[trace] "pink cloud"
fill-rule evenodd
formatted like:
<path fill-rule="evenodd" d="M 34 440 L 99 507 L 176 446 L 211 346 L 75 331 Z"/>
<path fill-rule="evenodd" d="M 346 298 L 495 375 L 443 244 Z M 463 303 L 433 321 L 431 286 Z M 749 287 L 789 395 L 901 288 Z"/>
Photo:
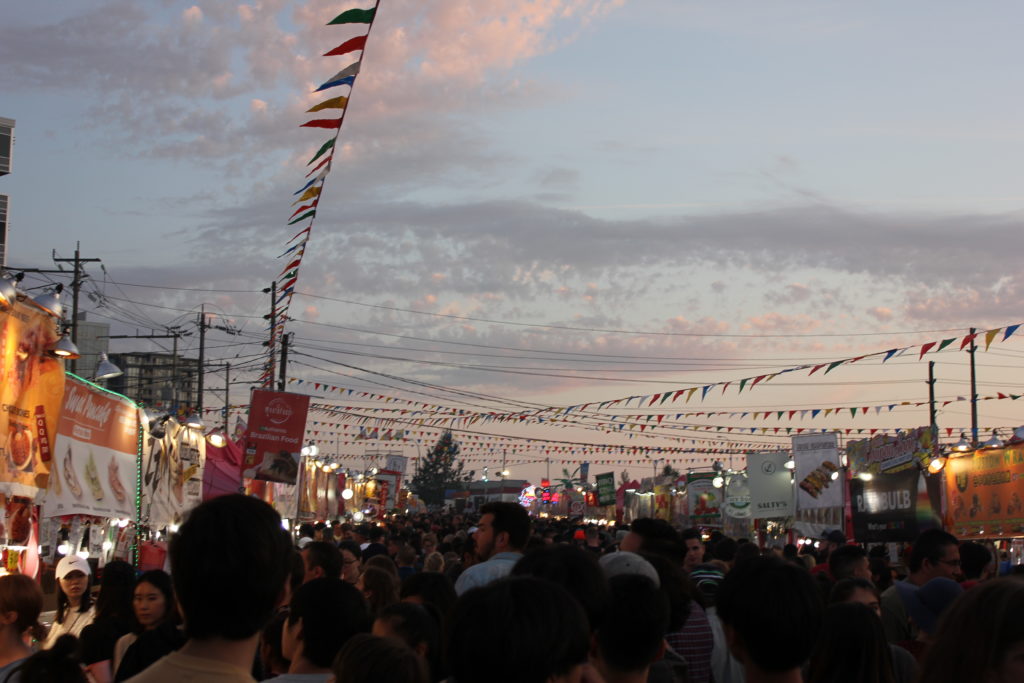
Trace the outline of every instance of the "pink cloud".
<path fill-rule="evenodd" d="M 867 313 L 880 322 L 889 322 L 893 317 L 893 312 L 889 307 L 877 306 L 868 309 Z"/>
<path fill-rule="evenodd" d="M 775 312 L 770 312 L 762 315 L 749 318 L 747 322 L 741 325 L 741 329 L 748 330 L 753 330 L 764 333 L 805 333 L 817 329 L 822 325 L 820 321 L 809 316 L 801 314 L 791 316 Z"/>

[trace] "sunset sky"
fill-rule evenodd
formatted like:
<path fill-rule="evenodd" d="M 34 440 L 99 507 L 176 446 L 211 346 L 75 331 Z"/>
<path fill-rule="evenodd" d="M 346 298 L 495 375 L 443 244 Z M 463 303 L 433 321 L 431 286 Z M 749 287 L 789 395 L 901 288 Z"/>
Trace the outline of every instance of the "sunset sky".
<path fill-rule="evenodd" d="M 293 391 L 306 391 L 342 407 L 404 409 L 406 400 L 484 414 L 574 406 L 725 382 L 957 336 L 935 360 L 943 430 L 969 427 L 967 355 L 958 351 L 967 328 L 994 329 L 1024 322 L 1024 276 L 1013 258 L 1024 246 L 1024 153 L 1021 25 L 1024 7 L 1005 1 L 978 7 L 954 2 L 859 3 L 578 0 L 382 0 L 361 66 L 351 99 L 291 307 Z M 193 320 L 201 304 L 243 330 L 240 338 L 211 333 L 211 359 L 247 366 L 238 379 L 254 379 L 269 297 L 261 292 L 281 270 L 294 191 L 305 183 L 306 162 L 330 134 L 298 127 L 324 95 L 313 89 L 352 60 L 320 56 L 358 31 L 325 23 L 360 2 L 42 2 L 6 6 L 0 32 L 0 116 L 17 119 L 13 174 L 0 179 L 0 192 L 11 196 L 8 264 L 51 268 L 51 251 L 102 258 L 105 272 L 92 263 L 85 310 L 125 334 Z M 739 394 L 734 387 L 650 407 L 607 407 L 607 415 L 666 414 L 659 426 L 630 436 L 570 423 L 475 424 L 468 430 L 515 437 L 512 442 L 483 438 L 468 465 L 493 467 L 514 443 L 519 461 L 601 459 L 579 443 L 743 449 L 785 447 L 787 436 L 759 428 L 890 429 L 927 425 L 927 407 L 872 408 L 927 399 L 927 360 L 910 351 L 883 364 L 876 358 L 812 375 L 794 371 Z M 980 395 L 1021 394 L 1024 332 L 977 354 Z M 775 419 L 676 417 L 684 412 L 784 411 L 872 406 L 867 414 Z M 1024 423 L 1020 401 L 980 401 L 981 426 L 1007 429 Z M 634 463 L 593 466 L 591 472 L 651 469 L 649 458 L 620 456 Z M 717 455 L 700 452 L 672 460 L 676 468 L 706 467 Z M 437 431 L 425 432 L 402 447 L 410 456 L 433 441 Z M 357 390 L 353 396 L 313 390 L 312 381 Z M 114 350 L 158 348 L 149 342 L 116 341 Z M 517 464 L 513 475 L 536 479 L 540 466 Z M 553 453 L 524 437 L 566 442 Z M 336 419 L 320 415 L 320 432 L 332 433 Z M 246 388 L 237 386 L 231 402 L 247 403 Z M 364 445 L 328 446 L 357 455 Z M 401 401 L 360 398 L 363 390 Z M 195 355 L 195 335 L 182 345 Z"/>

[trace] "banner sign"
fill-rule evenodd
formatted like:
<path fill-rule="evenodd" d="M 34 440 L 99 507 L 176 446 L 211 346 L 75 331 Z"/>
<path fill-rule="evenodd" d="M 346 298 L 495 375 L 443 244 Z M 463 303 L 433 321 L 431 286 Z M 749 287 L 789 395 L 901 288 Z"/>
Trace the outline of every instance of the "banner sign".
<path fill-rule="evenodd" d="M 724 490 L 725 494 L 723 511 L 726 516 L 738 519 L 746 519 L 751 518 L 751 496 L 746 474 L 736 473 L 725 477 Z"/>
<path fill-rule="evenodd" d="M 902 431 L 896 435 L 879 434 L 871 438 L 849 442 L 846 446 L 846 452 L 851 470 L 855 475 L 865 471 L 875 474 L 883 472 L 895 472 L 916 466 L 918 462 L 926 462 L 933 452 L 932 430 L 928 427 L 920 427 L 912 430 Z"/>
<path fill-rule="evenodd" d="M 753 517 L 759 519 L 766 519 L 790 517 L 794 514 L 794 487 L 792 471 L 784 467 L 789 458 L 789 451 L 772 451 L 749 454 L 747 460 L 748 483 Z"/>
<path fill-rule="evenodd" d="M 243 467 L 245 477 L 295 485 L 298 479 L 300 461 L 310 396 L 291 393 L 265 390 L 254 390 L 251 399 Z"/>
<path fill-rule="evenodd" d="M 83 514 L 107 517 L 134 518 L 136 513 L 136 474 L 140 424 L 138 407 L 134 402 L 90 384 L 70 374 L 66 380 L 64 397 L 56 430 L 55 453 L 42 512 L 44 517 Z"/>
<path fill-rule="evenodd" d="M 396 472 L 402 475 L 406 474 L 408 458 L 405 456 L 393 454 L 389 454 L 386 458 L 386 462 L 383 469 Z"/>
<path fill-rule="evenodd" d="M 837 434 L 827 433 L 797 435 L 792 437 L 792 448 L 795 465 L 796 503 L 795 526 L 799 532 L 807 536 L 820 537 L 831 529 L 840 529 L 844 526 L 843 497 L 844 480 L 842 476 L 832 479 L 833 472 L 841 474 Z"/>
<path fill-rule="evenodd" d="M 720 489 L 715 488 L 712 482 L 716 475 L 715 472 L 687 473 L 687 510 L 691 525 L 707 527 L 718 527 L 722 526 Z"/>
<path fill-rule="evenodd" d="M 148 424 L 144 426 L 141 506 L 143 523 L 157 529 L 181 522 L 185 512 L 202 502 L 202 482 L 205 459 L 205 438 L 202 432 L 179 425 L 174 418 L 170 418 L 162 425 L 163 437 L 150 433 Z"/>
<path fill-rule="evenodd" d="M 47 348 L 57 340 L 54 318 L 25 303 L 16 302 L 11 310 L 0 315 L 0 494 L 36 498 L 47 486 L 51 463 L 55 457 L 54 443 L 65 380 L 63 364 L 46 353 Z"/>
<path fill-rule="evenodd" d="M 595 479 L 597 491 L 597 502 L 599 506 L 605 506 L 614 505 L 616 501 L 615 478 L 614 472 L 610 472 L 595 475 Z"/>
<path fill-rule="evenodd" d="M 1024 444 L 1016 444 L 1005 448 L 980 450 L 971 455 L 950 458 L 945 470 L 948 510 L 946 524 L 949 531 L 959 537 L 1021 536 L 1024 528 Z"/>
<path fill-rule="evenodd" d="M 912 542 L 920 532 L 917 515 L 920 472 L 916 467 L 895 473 L 875 474 L 869 482 L 857 477 L 850 480 L 850 488 L 852 520 L 855 540 L 861 543 Z M 927 493 L 923 505 L 927 510 Z"/>

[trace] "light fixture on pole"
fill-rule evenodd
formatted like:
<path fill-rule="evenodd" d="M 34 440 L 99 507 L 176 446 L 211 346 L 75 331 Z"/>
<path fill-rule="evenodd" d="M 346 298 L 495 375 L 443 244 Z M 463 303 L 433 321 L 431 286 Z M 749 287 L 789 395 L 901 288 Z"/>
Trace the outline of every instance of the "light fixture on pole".
<path fill-rule="evenodd" d="M 166 434 L 166 424 L 171 418 L 171 414 L 151 414 L 147 413 L 146 417 L 148 424 L 148 429 L 150 436 L 156 439 L 162 439 Z"/>
<path fill-rule="evenodd" d="M 784 466 L 786 469 L 793 470 L 795 469 L 795 463 L 794 459 L 791 457 L 785 461 Z"/>
<path fill-rule="evenodd" d="M 193 429 L 203 429 L 203 423 L 202 419 L 198 413 L 193 413 L 185 420 L 184 425 L 187 427 Z"/>
<path fill-rule="evenodd" d="M 99 362 L 95 372 L 94 379 L 99 380 L 103 380 L 121 376 L 124 372 L 110 361 L 106 353 L 99 353 Z"/>
<path fill-rule="evenodd" d="M 18 285 L 24 277 L 24 273 L 19 273 L 12 277 L 4 277 L 0 278 L 0 309 L 6 310 L 12 307 L 18 297 Z"/>
<path fill-rule="evenodd" d="M 954 450 L 961 452 L 965 452 L 971 450 L 972 445 L 970 441 L 966 437 L 963 431 L 960 436 L 960 440 L 953 446 Z"/>
<path fill-rule="evenodd" d="M 226 445 L 227 441 L 226 437 L 220 429 L 216 429 L 206 436 L 208 441 L 213 447 L 222 448 Z"/>
<path fill-rule="evenodd" d="M 69 337 L 66 331 L 58 341 L 53 344 L 49 350 L 55 356 L 66 359 L 77 359 L 81 357 L 79 350 L 72 340 Z"/>
<path fill-rule="evenodd" d="M 58 283 L 52 291 L 44 293 L 32 301 L 40 308 L 51 315 L 57 318 L 61 318 L 63 311 L 63 305 L 61 301 L 61 294 L 63 290 L 63 284 Z"/>
<path fill-rule="evenodd" d="M 946 464 L 946 457 L 940 454 L 935 454 L 928 463 L 927 470 L 929 474 L 937 474 L 943 470 Z"/>
<path fill-rule="evenodd" d="M 1003 441 L 999 437 L 996 430 L 993 429 L 991 438 L 981 444 L 982 448 L 999 448 L 1003 446 Z"/>

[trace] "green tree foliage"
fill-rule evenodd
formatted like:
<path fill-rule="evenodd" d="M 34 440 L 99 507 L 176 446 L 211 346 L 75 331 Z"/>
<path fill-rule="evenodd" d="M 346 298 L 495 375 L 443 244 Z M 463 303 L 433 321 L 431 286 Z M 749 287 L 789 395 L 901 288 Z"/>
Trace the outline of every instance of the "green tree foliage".
<path fill-rule="evenodd" d="M 436 507 L 443 505 L 445 491 L 451 489 L 461 489 L 473 477 L 473 471 L 464 472 L 464 462 L 456 459 L 460 450 L 450 431 L 443 434 L 431 450 L 423 457 L 417 472 L 410 484 L 410 488 L 427 506 Z"/>
<path fill-rule="evenodd" d="M 661 473 L 661 477 L 670 477 L 674 480 L 678 479 L 680 475 L 680 472 L 668 464 L 665 464 Z"/>

